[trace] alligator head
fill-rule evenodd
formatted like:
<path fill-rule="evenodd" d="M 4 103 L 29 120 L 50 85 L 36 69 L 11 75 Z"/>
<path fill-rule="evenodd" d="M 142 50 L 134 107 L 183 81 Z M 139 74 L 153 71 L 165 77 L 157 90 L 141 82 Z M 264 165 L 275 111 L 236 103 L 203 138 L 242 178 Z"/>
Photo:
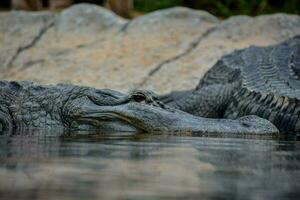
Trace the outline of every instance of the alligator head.
<path fill-rule="evenodd" d="M 110 90 L 98 90 L 101 94 L 94 94 L 86 95 L 70 100 L 66 104 L 64 108 L 64 116 L 67 120 L 70 128 L 80 130 L 98 130 L 111 132 L 112 131 L 148 132 L 183 132 L 195 134 L 201 133 L 257 133 L 261 134 L 274 133 L 278 132 L 275 126 L 266 120 L 255 116 L 251 116 L 240 118 L 236 120 L 226 119 L 210 119 L 198 117 L 189 114 L 167 106 L 156 100 L 154 93 L 147 91 L 133 91 L 130 95 L 126 95 Z"/>
<path fill-rule="evenodd" d="M 150 116 L 155 113 L 155 109 L 164 110 L 164 105 L 161 103 L 155 100 L 155 95 L 150 91 L 135 91 L 128 95 L 123 94 L 112 90 L 105 89 L 103 90 L 88 90 L 83 92 L 84 95 L 76 96 L 76 98 L 72 98 L 64 105 L 63 114 L 70 129 L 75 130 L 100 130 L 104 132 L 120 131 L 123 132 L 138 132 L 153 131 L 156 129 L 154 126 L 160 127 L 157 129 L 161 131 L 161 124 L 157 122 L 151 123 L 149 122 L 155 120 L 160 116 Z"/>

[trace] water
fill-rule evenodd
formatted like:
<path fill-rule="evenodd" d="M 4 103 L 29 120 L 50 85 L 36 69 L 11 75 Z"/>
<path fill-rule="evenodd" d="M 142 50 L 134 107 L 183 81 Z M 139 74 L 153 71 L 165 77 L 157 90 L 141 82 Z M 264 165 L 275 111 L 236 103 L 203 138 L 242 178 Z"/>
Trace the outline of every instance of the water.
<path fill-rule="evenodd" d="M 231 200 L 238 199 L 300 199 L 300 144 L 297 138 L 287 139 L 278 138 L 230 137 L 189 137 L 149 135 L 132 136 L 120 135 L 106 135 L 108 136 L 72 137 L 67 138 L 31 136 L 0 137 L 0 200 L 28 199 L 32 200 L 37 199 L 65 200 L 72 199 L 162 199 L 225 199 Z"/>

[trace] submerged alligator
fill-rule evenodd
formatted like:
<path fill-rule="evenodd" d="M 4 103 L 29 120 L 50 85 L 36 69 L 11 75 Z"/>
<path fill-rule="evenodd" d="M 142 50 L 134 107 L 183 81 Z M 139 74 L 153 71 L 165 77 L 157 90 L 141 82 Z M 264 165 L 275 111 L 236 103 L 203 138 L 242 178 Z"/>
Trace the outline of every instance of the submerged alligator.
<path fill-rule="evenodd" d="M 258 47 L 252 46 L 242 50 L 237 50 L 230 54 L 222 57 L 205 75 L 194 90 L 173 92 L 167 95 L 161 96 L 161 101 L 170 106 L 197 116 L 213 118 L 224 118 L 235 119 L 242 116 L 249 115 L 255 115 L 268 120 L 274 124 L 281 132 L 288 133 L 300 133 L 300 36 L 296 36 L 281 43 L 276 45 L 265 47 Z"/>
<path fill-rule="evenodd" d="M 12 133 L 32 129 L 49 129 L 56 128 L 78 130 L 86 130 L 146 132 L 188 132 L 193 134 L 212 133 L 226 133 L 239 134 L 248 133 L 261 134 L 278 133 L 278 129 L 283 132 L 300 133 L 300 127 L 300 45 L 300 37 L 296 37 L 278 45 L 266 47 L 252 47 L 237 51 L 220 59 L 217 63 L 203 78 L 195 90 L 190 91 L 176 92 L 160 97 L 148 91 L 137 90 L 128 95 L 111 90 L 61 84 L 45 86 L 41 86 L 26 82 L 14 82 L 0 81 L 0 129 L 2 133 Z M 214 119 L 216 118 L 231 118 L 229 119 Z"/>

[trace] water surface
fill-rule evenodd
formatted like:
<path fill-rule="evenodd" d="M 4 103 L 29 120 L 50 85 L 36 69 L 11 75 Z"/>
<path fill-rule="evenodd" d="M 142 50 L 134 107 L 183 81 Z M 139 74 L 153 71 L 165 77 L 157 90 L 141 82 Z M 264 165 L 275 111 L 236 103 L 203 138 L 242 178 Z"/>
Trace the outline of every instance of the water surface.
<path fill-rule="evenodd" d="M 66 137 L 18 136 L 8 137 L 3 135 L 0 139 L 0 200 L 27 199 L 51 199 L 55 200 L 82 199 L 218 199 L 226 199 L 230 200 L 239 199 L 300 199 L 300 144 L 297 138 L 279 138 L 231 137 L 227 136 L 217 137 L 194 137 L 149 135 L 131 136 L 114 134 L 114 135 L 98 136 Z"/>

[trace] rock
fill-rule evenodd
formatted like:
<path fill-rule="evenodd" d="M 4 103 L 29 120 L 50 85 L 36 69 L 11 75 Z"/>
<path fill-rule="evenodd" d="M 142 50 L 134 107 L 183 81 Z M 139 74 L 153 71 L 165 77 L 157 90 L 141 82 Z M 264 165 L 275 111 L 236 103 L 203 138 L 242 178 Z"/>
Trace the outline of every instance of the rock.
<path fill-rule="evenodd" d="M 57 14 L 46 12 L 13 12 L 6 14 L 0 14 L 0 39 L 5 41 L 0 43 L 0 62 L 4 64 L 0 69 L 2 79 L 19 80 L 29 80 L 46 84 L 50 83 L 67 82 L 82 85 L 87 85 L 102 88 L 110 88 L 126 92 L 135 88 L 147 88 L 162 93 L 172 90 L 186 89 L 194 87 L 203 75 L 221 56 L 234 50 L 246 47 L 250 45 L 265 45 L 274 44 L 300 33 L 300 17 L 295 15 L 280 14 L 266 15 L 255 17 L 237 16 L 221 21 L 204 11 L 198 11 L 180 7 L 157 11 L 128 21 L 117 16 L 109 11 L 97 6 L 88 4 L 77 4 Z"/>
<path fill-rule="evenodd" d="M 265 46 L 277 43 L 293 36 L 300 34 L 300 17 L 295 15 L 277 14 L 272 15 L 265 15 L 253 18 L 245 16 L 240 16 L 232 17 L 222 22 L 213 29 L 204 37 L 202 37 L 194 49 L 182 58 L 173 60 L 173 62 L 167 63 L 156 73 L 149 77 L 143 87 L 149 88 L 155 91 L 168 92 L 171 90 L 180 90 L 194 87 L 198 83 L 200 78 L 215 64 L 220 57 L 231 52 L 235 49 L 245 48 L 251 45 Z"/>
<path fill-rule="evenodd" d="M 0 45 L 0 61 L 2 64 L 0 68 L 1 72 L 9 70 L 8 67 L 11 68 L 13 64 L 13 60 L 17 57 L 20 52 L 29 48 L 39 41 L 40 37 L 46 29 L 53 25 L 54 18 L 54 14 L 49 12 L 36 12 L 38 13 L 31 12 L 17 11 L 13 11 L 9 13 L 1 13 L 0 18 L 0 37 L 1 41 Z"/>
<path fill-rule="evenodd" d="M 96 35 L 100 32 L 106 31 L 108 29 L 120 29 L 127 21 L 119 17 L 113 13 L 101 7 L 94 5 L 86 4 L 82 4 L 78 6 L 73 6 L 61 12 L 57 18 L 56 25 L 58 31 L 74 34 L 78 33 L 87 34 L 92 34 Z"/>

